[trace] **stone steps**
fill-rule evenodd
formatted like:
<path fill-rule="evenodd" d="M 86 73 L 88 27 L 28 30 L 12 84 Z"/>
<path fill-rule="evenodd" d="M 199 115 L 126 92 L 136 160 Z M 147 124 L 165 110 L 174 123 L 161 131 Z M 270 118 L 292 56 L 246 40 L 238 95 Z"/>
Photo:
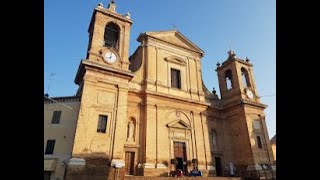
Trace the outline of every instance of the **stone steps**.
<path fill-rule="evenodd" d="M 241 178 L 239 177 L 153 177 L 137 176 L 126 176 L 125 175 L 124 180 L 168 180 L 172 179 L 187 180 L 197 179 L 202 180 L 241 180 Z"/>

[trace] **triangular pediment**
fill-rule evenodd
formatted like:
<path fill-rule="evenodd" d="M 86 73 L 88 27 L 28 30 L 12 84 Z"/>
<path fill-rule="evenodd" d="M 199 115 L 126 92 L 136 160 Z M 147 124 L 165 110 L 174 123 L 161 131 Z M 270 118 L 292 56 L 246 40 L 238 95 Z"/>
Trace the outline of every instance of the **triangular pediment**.
<path fill-rule="evenodd" d="M 166 31 L 150 32 L 146 32 L 147 35 L 174 45 L 188 49 L 202 54 L 204 53 L 201 49 L 184 36 L 178 31 L 174 30 L 170 31 Z"/>
<path fill-rule="evenodd" d="M 173 128 L 186 129 L 191 129 L 191 128 L 188 124 L 181 120 L 177 120 L 173 121 L 167 124 L 167 127 Z"/>

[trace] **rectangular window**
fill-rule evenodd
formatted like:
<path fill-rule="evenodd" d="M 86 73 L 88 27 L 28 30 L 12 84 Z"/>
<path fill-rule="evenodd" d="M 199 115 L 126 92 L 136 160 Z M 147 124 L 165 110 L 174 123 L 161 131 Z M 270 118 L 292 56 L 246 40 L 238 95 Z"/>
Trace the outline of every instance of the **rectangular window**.
<path fill-rule="evenodd" d="M 171 87 L 172 87 L 176 88 L 181 89 L 181 81 L 180 70 L 175 69 L 171 68 Z"/>
<path fill-rule="evenodd" d="M 99 115 L 98 125 L 97 130 L 98 133 L 106 133 L 107 120 L 108 116 L 103 115 Z"/>
<path fill-rule="evenodd" d="M 261 138 L 262 137 L 258 136 L 257 137 L 258 148 L 262 149 L 262 143 Z"/>
<path fill-rule="evenodd" d="M 54 111 L 53 113 L 52 120 L 52 124 L 59 124 L 61 115 L 62 112 L 60 111 Z"/>
<path fill-rule="evenodd" d="M 45 154 L 53 154 L 54 150 L 55 142 L 55 140 L 47 140 L 47 142 Z"/>

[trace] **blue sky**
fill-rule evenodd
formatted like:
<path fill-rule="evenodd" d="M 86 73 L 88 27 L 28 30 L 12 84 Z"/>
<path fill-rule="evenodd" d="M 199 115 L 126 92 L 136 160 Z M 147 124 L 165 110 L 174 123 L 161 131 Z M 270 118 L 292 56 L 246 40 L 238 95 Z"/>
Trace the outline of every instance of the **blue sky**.
<path fill-rule="evenodd" d="M 181 33 L 206 52 L 202 60 L 203 81 L 210 91 L 214 86 L 219 93 L 217 75 L 214 70 L 217 62 L 223 62 L 227 57 L 227 53 L 231 48 L 235 51 L 238 57 L 243 58 L 248 57 L 253 64 L 255 79 L 261 101 L 269 107 L 265 111 L 267 124 L 270 138 L 276 133 L 276 22 L 276 0 L 197 0 L 115 0 L 117 7 L 117 12 L 124 14 L 130 12 L 133 23 L 131 31 L 130 48 L 131 55 L 138 46 L 137 38 L 140 33 L 147 31 L 170 30 L 176 26 Z M 88 38 L 88 28 L 93 9 L 101 2 L 106 6 L 109 1 L 105 0 L 44 0 L 44 92 L 49 91 L 50 96 L 67 96 L 76 94 L 77 87 L 73 82 L 80 60 L 86 57 Z M 50 82 L 50 76 L 51 72 L 55 74 Z"/>

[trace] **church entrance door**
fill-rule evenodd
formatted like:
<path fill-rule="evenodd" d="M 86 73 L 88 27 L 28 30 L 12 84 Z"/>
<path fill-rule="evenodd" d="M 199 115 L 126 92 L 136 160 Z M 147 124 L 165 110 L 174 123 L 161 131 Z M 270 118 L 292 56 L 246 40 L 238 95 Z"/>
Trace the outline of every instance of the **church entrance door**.
<path fill-rule="evenodd" d="M 185 174 L 187 170 L 187 163 L 186 148 L 186 144 L 184 142 L 180 142 L 174 141 L 174 156 L 176 160 L 177 158 L 178 164 L 176 165 L 176 169 L 181 169 Z"/>

